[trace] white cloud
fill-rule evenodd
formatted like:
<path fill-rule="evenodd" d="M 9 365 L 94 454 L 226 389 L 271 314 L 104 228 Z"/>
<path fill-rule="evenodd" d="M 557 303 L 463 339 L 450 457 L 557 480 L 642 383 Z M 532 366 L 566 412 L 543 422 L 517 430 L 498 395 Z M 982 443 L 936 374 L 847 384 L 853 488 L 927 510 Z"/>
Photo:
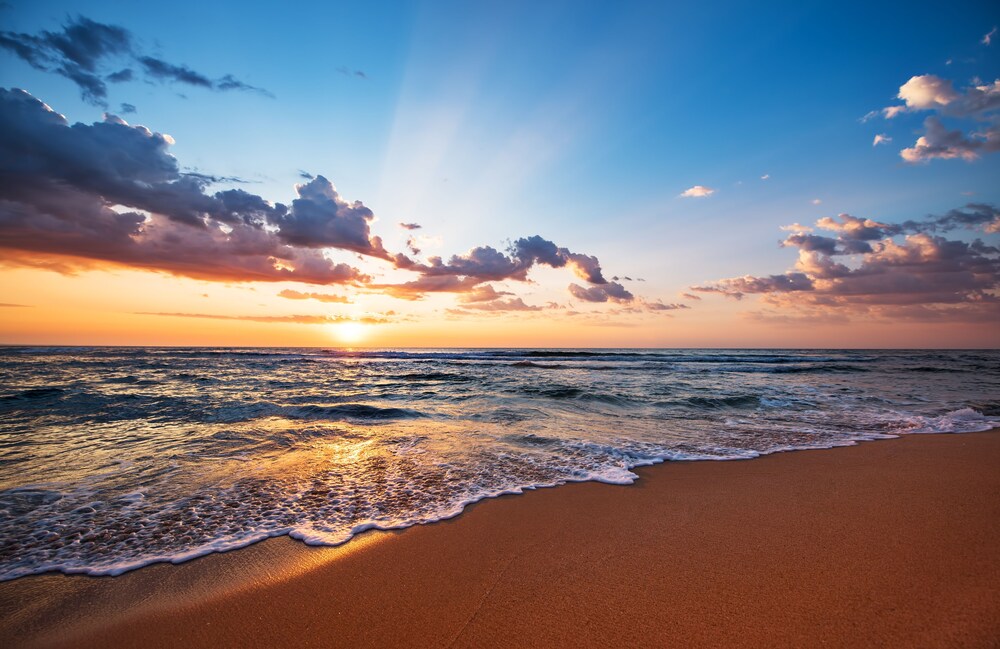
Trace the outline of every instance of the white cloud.
<path fill-rule="evenodd" d="M 985 34 L 981 40 L 981 43 L 987 46 L 991 45 L 993 37 L 997 34 L 998 29 L 995 25 L 989 33 Z"/>
<path fill-rule="evenodd" d="M 880 144 L 887 143 L 892 141 L 891 137 L 884 134 L 877 134 L 874 138 L 872 145 L 874 147 Z"/>
<path fill-rule="evenodd" d="M 810 232 L 814 231 L 812 227 L 803 225 L 796 222 L 789 225 L 780 226 L 779 230 L 786 231 L 796 233 L 801 233 Z"/>
<path fill-rule="evenodd" d="M 956 90 L 951 80 L 941 78 L 934 75 L 920 75 L 912 77 L 900 87 L 897 97 L 906 103 L 902 105 L 888 106 L 881 111 L 887 119 L 891 119 L 901 113 L 928 110 L 936 111 L 942 114 L 957 117 L 974 117 L 1000 108 L 1000 78 L 992 83 L 984 83 L 978 78 L 972 79 L 972 85 L 961 92 Z"/>
<path fill-rule="evenodd" d="M 767 180 L 771 177 L 770 176 L 769 174 L 765 174 L 760 177 L 762 181 L 763 180 Z"/>
<path fill-rule="evenodd" d="M 811 201 L 813 205 L 818 205 L 822 203 L 822 200 L 818 198 L 816 198 Z"/>
<path fill-rule="evenodd" d="M 882 111 L 886 119 L 891 119 L 898 115 L 906 110 L 906 106 L 890 106 L 883 109 Z"/>
<path fill-rule="evenodd" d="M 681 193 L 679 197 L 694 197 L 696 198 L 707 197 L 715 193 L 715 189 L 700 185 L 696 185 Z"/>
<path fill-rule="evenodd" d="M 951 81 L 932 75 L 921 75 L 912 77 L 899 89 L 898 98 L 904 101 L 908 109 L 932 109 L 944 107 L 961 96 L 955 90 Z"/>

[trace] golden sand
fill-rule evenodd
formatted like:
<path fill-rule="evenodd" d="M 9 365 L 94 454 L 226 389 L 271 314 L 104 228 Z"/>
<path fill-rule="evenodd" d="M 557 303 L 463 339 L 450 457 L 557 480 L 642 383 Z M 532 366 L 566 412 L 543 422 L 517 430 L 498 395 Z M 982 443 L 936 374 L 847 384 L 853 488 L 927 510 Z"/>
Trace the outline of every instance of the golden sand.
<path fill-rule="evenodd" d="M 121 647 L 313 647 L 336 646 L 524 647 L 653 646 L 1000 647 L 1000 433 L 921 435 L 839 449 L 786 453 L 739 462 L 677 462 L 638 470 L 641 480 L 629 487 L 584 483 L 484 501 L 455 519 L 396 532 L 372 532 L 340 548 L 310 548 L 284 537 L 182 564 L 151 566 L 116 578 L 37 576 L 0 584 L 0 635 L 5 646 Z"/>

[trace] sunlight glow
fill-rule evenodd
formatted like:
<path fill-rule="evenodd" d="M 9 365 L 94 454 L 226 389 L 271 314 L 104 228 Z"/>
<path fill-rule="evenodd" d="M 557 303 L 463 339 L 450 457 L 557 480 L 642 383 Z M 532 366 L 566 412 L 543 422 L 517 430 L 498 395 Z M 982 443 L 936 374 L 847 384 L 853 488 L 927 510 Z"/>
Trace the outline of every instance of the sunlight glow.
<path fill-rule="evenodd" d="M 367 335 L 366 326 L 362 323 L 351 321 L 346 321 L 335 324 L 331 326 L 334 335 L 341 341 L 347 343 L 355 343 L 364 339 Z"/>

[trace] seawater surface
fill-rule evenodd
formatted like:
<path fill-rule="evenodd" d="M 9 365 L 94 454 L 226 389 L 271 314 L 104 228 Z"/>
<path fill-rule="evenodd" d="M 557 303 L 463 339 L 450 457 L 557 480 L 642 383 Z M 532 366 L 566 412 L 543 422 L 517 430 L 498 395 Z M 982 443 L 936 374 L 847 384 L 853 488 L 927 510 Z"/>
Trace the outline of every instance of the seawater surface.
<path fill-rule="evenodd" d="M 398 528 L 454 516 L 468 504 L 487 497 L 573 481 L 632 482 L 634 467 L 670 460 L 733 460 L 788 450 L 831 447 L 911 433 L 981 431 L 1000 424 L 1000 351 L 672 350 L 374 350 L 147 348 L 7 348 L 0 348 L 0 580 L 49 571 L 111 576 L 156 561 L 176 562 L 285 534 L 312 544 L 338 544 L 369 528 Z"/>

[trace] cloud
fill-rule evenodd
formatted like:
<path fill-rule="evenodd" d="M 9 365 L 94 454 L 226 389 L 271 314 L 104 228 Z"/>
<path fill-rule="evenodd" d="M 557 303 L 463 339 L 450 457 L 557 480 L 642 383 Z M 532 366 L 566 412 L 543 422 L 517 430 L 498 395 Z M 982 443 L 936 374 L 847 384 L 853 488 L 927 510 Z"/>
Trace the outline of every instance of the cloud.
<path fill-rule="evenodd" d="M 648 302 L 644 301 L 642 304 L 643 308 L 649 311 L 668 311 L 690 309 L 691 307 L 687 305 L 679 303 L 672 303 L 668 304 L 661 302 Z"/>
<path fill-rule="evenodd" d="M 983 36 L 980 42 L 984 45 L 989 46 L 992 44 L 992 40 L 994 36 L 996 36 L 998 29 L 995 25 L 988 33 Z"/>
<path fill-rule="evenodd" d="M 367 288 L 382 292 L 396 298 L 410 300 L 419 300 L 424 298 L 427 293 L 465 293 L 475 290 L 478 285 L 482 284 L 483 280 L 475 277 L 461 277 L 453 275 L 424 275 L 414 280 L 399 284 L 369 284 Z"/>
<path fill-rule="evenodd" d="M 914 146 L 901 150 L 900 155 L 907 163 L 926 163 L 933 159 L 962 159 L 968 162 L 978 159 L 981 152 L 995 152 L 1000 150 L 1000 124 L 994 124 L 968 138 L 961 130 L 948 130 L 937 117 L 931 116 L 924 119 L 925 134 L 918 138 Z"/>
<path fill-rule="evenodd" d="M 386 318 L 370 316 L 358 318 L 343 316 L 306 315 L 281 315 L 277 316 L 263 315 L 230 315 L 170 312 L 136 312 L 135 315 L 140 315 L 187 318 L 225 320 L 248 321 L 272 324 L 333 324 L 347 322 L 355 322 L 365 324 L 382 324 L 390 321 Z"/>
<path fill-rule="evenodd" d="M 814 198 L 816 199 L 812 199 L 811 202 L 814 205 L 820 205 L 822 202 L 822 200 L 818 198 Z"/>
<path fill-rule="evenodd" d="M 351 300 L 345 296 L 331 294 L 311 292 L 301 292 L 289 289 L 284 289 L 278 295 L 278 297 L 295 300 L 305 300 L 309 299 L 319 301 L 325 303 L 351 303 Z"/>
<path fill-rule="evenodd" d="M 128 65 L 138 65 L 143 71 L 147 79 L 160 82 L 175 82 L 219 91 L 234 90 L 250 91 L 269 96 L 267 91 L 244 83 L 229 74 L 214 80 L 183 65 L 178 65 L 145 55 L 138 51 L 131 33 L 123 27 L 99 23 L 81 16 L 71 18 L 56 32 L 44 31 L 34 34 L 0 31 L 0 47 L 7 50 L 36 69 L 61 75 L 77 85 L 84 100 L 95 105 L 105 106 L 108 92 L 107 82 L 120 83 L 134 80 L 133 70 L 127 67 L 114 72 L 106 72 L 112 63 L 124 61 Z"/>
<path fill-rule="evenodd" d="M 441 257 L 431 257 L 426 264 L 411 263 L 405 268 L 419 272 L 426 277 L 445 276 L 460 276 L 481 282 L 508 280 L 526 281 L 528 270 L 539 264 L 557 268 L 568 267 L 580 278 L 594 284 L 603 284 L 607 282 L 603 275 L 599 260 L 593 256 L 573 252 L 535 234 L 531 237 L 521 238 L 511 243 L 506 252 L 502 252 L 490 246 L 475 247 L 463 255 L 453 255 L 446 263 Z"/>
<path fill-rule="evenodd" d="M 369 225 L 374 218 L 374 213 L 359 201 L 348 202 L 341 197 L 332 183 L 321 174 L 309 181 L 295 186 L 299 197 L 293 200 L 289 210 L 273 214 L 273 222 L 279 226 L 279 236 L 290 245 L 313 248 L 333 247 L 356 252 L 360 254 L 389 260 L 392 256 L 385 250 L 379 237 L 371 235 Z"/>
<path fill-rule="evenodd" d="M 794 234 L 783 241 L 784 246 L 798 248 L 798 259 L 793 269 L 783 274 L 759 277 L 750 275 L 726 279 L 692 290 L 740 299 L 749 294 L 760 295 L 763 303 L 783 313 L 819 315 L 833 313 L 863 315 L 868 317 L 981 321 L 1000 315 L 1000 248 L 977 239 L 971 241 L 947 239 L 935 233 L 957 229 L 991 231 L 1000 229 L 1000 211 L 991 205 L 971 204 L 941 215 L 891 224 L 847 215 L 817 220 L 816 228 L 834 233 L 834 237 Z M 855 255 L 856 263 L 841 263 L 833 258 L 838 255 Z"/>
<path fill-rule="evenodd" d="M 736 299 L 742 299 L 746 293 L 769 293 L 803 291 L 811 290 L 813 286 L 811 279 L 803 273 L 789 273 L 781 275 L 772 275 L 765 277 L 746 276 L 721 280 L 713 285 L 691 287 L 693 291 L 708 293 L 718 293 Z"/>
<path fill-rule="evenodd" d="M 696 185 L 681 193 L 679 197 L 692 197 L 696 198 L 707 197 L 715 193 L 715 189 L 700 185 Z"/>
<path fill-rule="evenodd" d="M 765 174 L 760 177 L 761 180 L 767 180 L 770 178 L 770 174 Z"/>
<path fill-rule="evenodd" d="M 19 304 L 15 303 L 0 303 L 0 308 L 29 308 L 30 305 Z"/>
<path fill-rule="evenodd" d="M 69 125 L 65 118 L 22 90 L 0 89 L 0 200 L 0 247 L 14 253 L 42 253 L 110 262 L 204 279 L 247 281 L 300 281 L 312 283 L 358 283 L 369 278 L 346 264 L 333 263 L 320 250 L 291 244 L 274 228 L 264 227 L 288 210 L 240 189 L 208 194 L 205 190 L 211 179 L 180 172 L 176 159 L 168 153 L 173 138 L 110 116 L 100 123 Z"/>
<path fill-rule="evenodd" d="M 683 298 L 691 300 L 700 301 L 703 299 L 699 296 L 691 293 L 685 292 L 684 292 L 680 294 Z"/>
<path fill-rule="evenodd" d="M 847 214 L 841 214 L 836 217 L 823 217 L 816 222 L 817 228 L 838 233 L 841 238 L 847 240 L 869 241 L 877 239 L 890 234 L 897 234 L 900 229 L 871 219 L 857 217 Z"/>
<path fill-rule="evenodd" d="M 598 303 L 608 302 L 627 303 L 634 300 L 634 295 L 631 293 L 620 284 L 615 282 L 610 282 L 605 284 L 585 288 L 576 284 L 570 284 L 568 290 L 573 297 L 582 301 Z"/>
<path fill-rule="evenodd" d="M 135 113 L 137 110 L 135 106 L 129 103 L 121 103 L 120 108 L 120 112 L 123 114 L 128 114 Z"/>
<path fill-rule="evenodd" d="M 898 97 L 904 101 L 903 105 L 889 106 L 883 110 L 886 117 L 891 118 L 906 112 L 930 111 L 934 113 L 924 120 L 925 131 L 912 147 L 902 149 L 899 154 L 907 163 L 925 163 L 935 159 L 962 159 L 969 162 L 976 160 L 981 154 L 1000 151 L 1000 79 L 987 84 L 975 79 L 972 85 L 962 90 L 957 89 L 951 80 L 928 74 L 911 77 L 899 90 Z M 975 125 L 968 131 L 961 129 L 949 130 L 942 121 L 942 117 L 972 121 Z M 873 146 L 890 140 L 882 135 L 876 136 Z"/>
<path fill-rule="evenodd" d="M 421 224 L 413 223 L 407 223 L 401 222 L 397 224 L 400 228 L 408 230 L 414 230 L 422 228 Z"/>
<path fill-rule="evenodd" d="M 958 117 L 971 117 L 980 116 L 1000 108 L 1000 80 L 985 84 L 977 81 L 962 92 L 956 90 L 952 81 L 933 75 L 921 75 L 912 77 L 900 87 L 897 97 L 905 102 L 903 106 L 890 106 L 883 111 L 888 119 L 905 112 L 913 112 L 931 110 L 947 116 Z"/>
<path fill-rule="evenodd" d="M 783 231 L 798 232 L 798 233 L 805 232 L 809 232 L 813 231 L 813 228 L 809 226 L 805 226 L 796 222 L 788 225 L 780 226 L 779 229 Z"/>
<path fill-rule="evenodd" d="M 340 66 L 336 68 L 337 72 L 345 76 L 353 77 L 365 80 L 369 79 L 367 75 L 364 71 L 357 69 L 353 70 L 345 66 Z"/>
<path fill-rule="evenodd" d="M 485 285 L 475 286 L 460 298 L 460 302 L 467 303 L 486 302 L 500 299 L 503 296 L 513 295 L 514 294 L 506 291 L 496 291 L 492 285 L 487 284 Z"/>
<path fill-rule="evenodd" d="M 875 147 L 881 144 L 886 144 L 892 141 L 892 137 L 884 134 L 877 134 L 873 140 L 872 146 Z"/>
<path fill-rule="evenodd" d="M 906 110 L 930 110 L 945 107 L 960 97 L 950 80 L 943 79 L 934 75 L 920 75 L 912 77 L 900 87 L 897 97 L 905 102 Z"/>
<path fill-rule="evenodd" d="M 201 279 L 223 281 L 290 281 L 314 284 L 345 284 L 413 300 L 430 293 L 454 293 L 470 297 L 469 303 L 494 301 L 506 293 L 482 285 L 495 281 L 528 281 L 528 273 L 538 265 L 567 269 L 599 290 L 580 289 L 592 301 L 628 301 L 634 298 L 618 284 L 606 280 L 598 257 L 567 249 L 537 235 L 515 239 L 502 250 L 483 245 L 449 258 L 431 257 L 423 263 L 385 249 L 381 239 L 370 230 L 376 215 L 360 201 L 348 201 L 325 176 L 306 174 L 290 204 L 274 203 L 242 189 L 211 190 L 213 184 L 238 180 L 184 171 L 171 152 L 173 138 L 108 114 L 99 122 L 74 124 L 25 91 L 0 89 L 0 248 L 4 263 L 49 267 L 60 272 L 107 263 Z M 332 257 L 336 252 L 362 254 L 416 275 L 414 280 L 393 284 L 373 284 L 371 276 Z M 333 295 L 284 291 L 282 298 L 341 301 Z M 503 301 L 508 311 L 521 308 L 514 298 Z"/>
<path fill-rule="evenodd" d="M 544 307 L 525 304 L 521 298 L 512 298 L 510 299 L 501 299 L 485 302 L 478 302 L 466 303 L 463 305 L 465 309 L 472 309 L 480 311 L 500 312 L 503 311 L 542 311 Z"/>
<path fill-rule="evenodd" d="M 890 106 L 882 109 L 882 113 L 886 119 L 893 119 L 898 115 L 906 111 L 906 106 Z"/>

